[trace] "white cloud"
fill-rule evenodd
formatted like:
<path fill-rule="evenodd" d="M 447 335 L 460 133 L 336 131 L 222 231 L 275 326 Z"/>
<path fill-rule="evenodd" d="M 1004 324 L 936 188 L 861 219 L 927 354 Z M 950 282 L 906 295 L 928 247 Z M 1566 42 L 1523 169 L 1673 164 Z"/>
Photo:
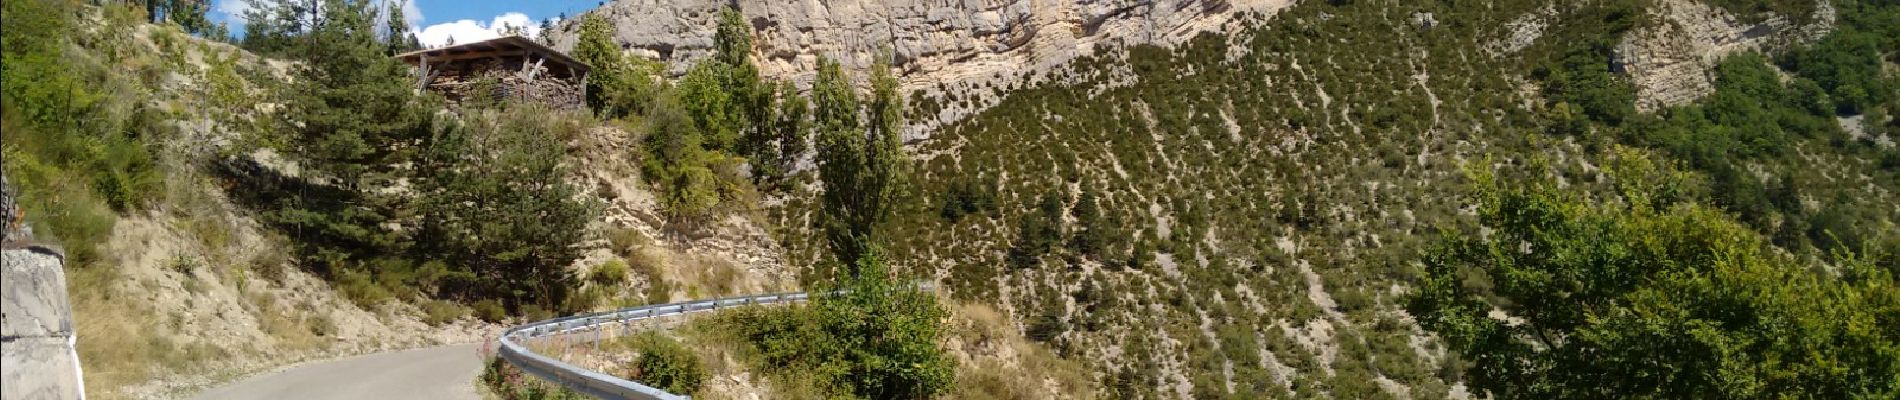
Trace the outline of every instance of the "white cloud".
<path fill-rule="evenodd" d="M 451 38 L 457 43 L 466 43 L 499 37 L 505 26 L 519 27 L 525 36 L 533 37 L 540 33 L 540 23 L 522 13 L 510 12 L 498 16 L 488 23 L 467 19 L 425 27 L 416 34 L 424 46 L 435 47 L 446 45 Z"/>
<path fill-rule="evenodd" d="M 213 11 L 223 14 L 228 22 L 235 24 L 242 23 L 245 13 L 252 8 L 251 0 L 219 0 L 214 6 Z"/>

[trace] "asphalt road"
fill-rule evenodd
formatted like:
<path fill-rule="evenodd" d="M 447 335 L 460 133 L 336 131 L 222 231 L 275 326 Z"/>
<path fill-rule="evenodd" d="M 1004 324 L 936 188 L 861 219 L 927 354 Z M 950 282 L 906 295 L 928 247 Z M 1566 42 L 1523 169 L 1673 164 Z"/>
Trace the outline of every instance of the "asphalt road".
<path fill-rule="evenodd" d="M 463 344 L 395 352 L 379 353 L 307 364 L 274 373 L 256 376 L 198 394 L 192 400 L 239 400 L 243 399 L 328 400 L 413 399 L 480 400 L 474 382 L 482 367 L 477 344 Z"/>

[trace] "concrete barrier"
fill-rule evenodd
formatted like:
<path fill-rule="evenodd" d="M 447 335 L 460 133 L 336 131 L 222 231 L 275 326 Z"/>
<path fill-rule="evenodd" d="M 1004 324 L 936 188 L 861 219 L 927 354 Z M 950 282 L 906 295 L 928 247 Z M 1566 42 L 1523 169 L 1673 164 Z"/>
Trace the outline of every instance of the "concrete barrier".
<path fill-rule="evenodd" d="M 63 267 L 64 256 L 57 248 L 9 243 L 0 252 L 0 327 L 0 399 L 85 399 L 79 362 L 75 349 L 75 338 Z"/>

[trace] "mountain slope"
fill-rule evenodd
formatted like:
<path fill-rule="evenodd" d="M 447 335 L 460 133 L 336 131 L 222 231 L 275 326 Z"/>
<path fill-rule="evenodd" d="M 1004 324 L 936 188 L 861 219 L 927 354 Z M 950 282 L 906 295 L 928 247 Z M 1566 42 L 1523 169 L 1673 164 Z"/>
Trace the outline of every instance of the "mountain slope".
<path fill-rule="evenodd" d="M 1611 66 L 1625 33 L 1676 23 L 1681 2 L 1606 1 L 1577 3 L 1518 1 L 1479 5 L 1394 2 L 1308 2 L 1271 17 L 1249 19 L 1223 36 L 1204 35 L 1176 49 L 1137 47 L 1123 55 L 1085 58 L 1042 85 L 1006 93 L 997 106 L 937 130 L 912 148 L 920 160 L 912 210 L 898 223 L 899 259 L 917 273 L 942 278 L 957 298 L 998 303 L 1030 337 L 1049 342 L 1061 355 L 1087 361 L 1113 396 L 1148 398 L 1301 397 L 1466 397 L 1461 370 L 1469 364 L 1421 329 L 1401 307 L 1420 273 L 1418 260 L 1442 232 L 1477 232 L 1465 195 L 1465 169 L 1494 170 L 1503 175 L 1544 174 L 1587 196 L 1615 196 L 1601 167 L 1616 157 L 1605 151 L 1620 142 L 1650 149 L 1641 156 L 1685 161 L 1697 156 L 1651 138 L 1694 111 L 1673 108 L 1652 114 L 1634 113 L 1637 86 Z M 1804 199 L 1833 199 L 1789 208 L 1752 224 L 1766 236 L 1795 229 L 1785 249 L 1826 261 L 1827 243 L 1808 246 L 1806 237 L 1825 237 L 1822 229 L 1790 228 L 1836 208 L 1867 218 L 1854 225 L 1831 225 L 1830 232 L 1852 232 L 1870 248 L 1890 247 L 1895 211 L 1895 171 L 1877 161 L 1895 151 L 1872 140 L 1854 142 L 1823 112 L 1788 119 L 1764 140 L 1781 140 L 1798 158 L 1720 150 L 1725 159 L 1689 165 L 1713 177 L 1710 201 L 1745 217 L 1752 205 L 1733 199 L 1782 182 Z M 1745 90 L 1733 69 L 1759 58 L 1724 63 L 1726 51 L 1699 62 L 1718 103 Z M 1810 28 L 1763 33 L 1790 44 L 1761 49 L 1786 52 L 1818 37 Z M 1749 5 L 1718 4 L 1753 18 L 1827 21 L 1827 17 L 1757 15 Z M 924 110 L 981 95 L 954 91 L 917 103 Z M 793 244 L 796 263 L 818 262 L 823 252 Z M 1719 127 L 1692 130 L 1706 142 L 1726 140 Z M 801 206 L 791 205 L 778 221 L 798 227 Z M 1525 36 L 1526 19 L 1541 27 Z"/>

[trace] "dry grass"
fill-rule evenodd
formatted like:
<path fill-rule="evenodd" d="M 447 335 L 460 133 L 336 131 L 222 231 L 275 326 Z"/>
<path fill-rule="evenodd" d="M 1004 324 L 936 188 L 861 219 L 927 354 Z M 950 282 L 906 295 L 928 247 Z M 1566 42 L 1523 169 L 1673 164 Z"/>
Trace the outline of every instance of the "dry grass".
<path fill-rule="evenodd" d="M 73 309 L 78 351 L 84 369 L 86 390 L 94 398 L 110 399 L 124 397 L 116 389 L 149 379 L 153 371 L 145 367 L 155 361 L 153 336 L 145 334 L 146 327 L 157 325 L 150 311 L 113 299 L 113 290 L 107 286 L 117 278 L 109 268 L 88 268 L 84 269 L 69 269 L 69 284 Z"/>
<path fill-rule="evenodd" d="M 959 360 L 955 386 L 946 398 L 953 399 L 1038 399 L 1055 398 L 1088 399 L 1096 397 L 1095 383 L 1081 364 L 1058 357 L 1048 349 L 1028 340 L 1017 332 L 1007 318 L 990 306 L 976 303 L 951 303 L 952 314 L 948 324 L 950 350 Z"/>

